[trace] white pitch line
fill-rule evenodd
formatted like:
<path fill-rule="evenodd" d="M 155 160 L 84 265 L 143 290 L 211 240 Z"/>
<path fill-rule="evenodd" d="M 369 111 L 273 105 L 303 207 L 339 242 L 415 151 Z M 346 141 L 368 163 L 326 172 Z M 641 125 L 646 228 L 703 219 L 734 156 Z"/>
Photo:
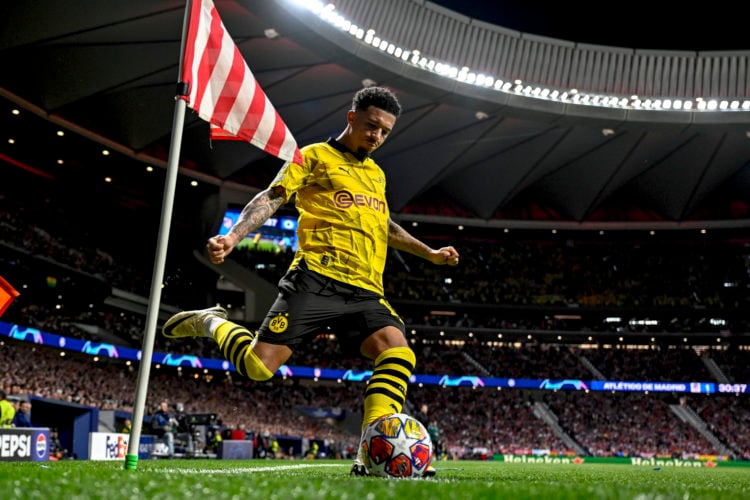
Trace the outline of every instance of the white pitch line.
<path fill-rule="evenodd" d="M 153 472 L 162 472 L 200 474 L 232 474 L 277 471 L 280 470 L 292 470 L 309 468 L 330 467 L 346 467 L 346 464 L 299 464 L 295 465 L 272 466 L 266 467 L 250 467 L 235 469 L 205 469 L 183 468 L 176 468 L 154 469 Z"/>

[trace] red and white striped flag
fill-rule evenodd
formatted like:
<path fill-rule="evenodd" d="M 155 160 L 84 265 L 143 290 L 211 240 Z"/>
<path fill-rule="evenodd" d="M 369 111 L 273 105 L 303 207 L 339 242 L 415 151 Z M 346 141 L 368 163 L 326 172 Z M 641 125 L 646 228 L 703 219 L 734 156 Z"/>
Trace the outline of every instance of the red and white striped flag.
<path fill-rule="evenodd" d="M 228 132 L 220 127 L 210 123 L 210 140 L 233 140 L 235 141 L 240 140 L 237 136 Z"/>
<path fill-rule="evenodd" d="M 188 95 L 182 97 L 201 118 L 229 133 L 247 141 L 259 148 L 284 160 L 302 164 L 302 155 L 293 136 L 256 80 L 224 26 L 212 0 L 192 0 L 181 77 L 183 83 L 188 83 Z"/>

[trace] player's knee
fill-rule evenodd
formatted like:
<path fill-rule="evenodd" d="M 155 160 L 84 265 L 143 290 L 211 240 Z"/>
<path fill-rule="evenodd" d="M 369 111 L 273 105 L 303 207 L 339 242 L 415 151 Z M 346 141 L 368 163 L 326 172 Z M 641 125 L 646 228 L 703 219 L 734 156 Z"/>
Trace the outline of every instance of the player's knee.
<path fill-rule="evenodd" d="M 409 349 L 407 340 L 399 329 L 389 326 L 377 331 L 366 338 L 362 343 L 360 347 L 360 353 L 372 360 L 377 358 L 385 352 L 395 348 L 404 348 Z"/>

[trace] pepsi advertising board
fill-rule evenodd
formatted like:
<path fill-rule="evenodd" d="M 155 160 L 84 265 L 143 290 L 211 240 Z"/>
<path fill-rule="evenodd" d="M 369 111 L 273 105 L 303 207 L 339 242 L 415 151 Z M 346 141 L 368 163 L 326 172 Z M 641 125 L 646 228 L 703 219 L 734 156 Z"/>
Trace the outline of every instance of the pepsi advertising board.
<path fill-rule="evenodd" d="M 50 449 L 50 432 L 48 428 L 4 428 L 0 430 L 0 461 L 48 461 Z"/>

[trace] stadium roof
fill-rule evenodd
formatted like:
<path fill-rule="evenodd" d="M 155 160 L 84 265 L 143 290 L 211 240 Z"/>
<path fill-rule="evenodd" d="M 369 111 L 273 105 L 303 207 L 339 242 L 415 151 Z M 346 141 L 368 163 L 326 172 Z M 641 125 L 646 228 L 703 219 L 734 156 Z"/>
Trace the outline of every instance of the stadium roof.
<path fill-rule="evenodd" d="M 546 224 L 591 227 L 602 225 L 683 227 L 720 219 L 723 226 L 750 227 L 750 111 L 635 109 L 578 104 L 563 100 L 539 99 L 530 85 L 527 92 L 505 92 L 440 76 L 408 61 L 400 60 L 334 27 L 290 0 L 216 0 L 217 7 L 246 61 L 301 145 L 339 134 L 351 95 L 367 81 L 394 88 L 406 108 L 391 138 L 375 156 L 388 174 L 391 209 L 401 219 L 438 220 L 450 215 L 475 224 L 528 225 L 530 220 Z M 74 9 L 56 0 L 5 2 L 0 7 L 0 64 L 0 94 L 11 103 L 144 163 L 166 166 L 172 128 L 184 0 L 134 0 L 103 4 L 97 0 L 81 0 Z M 695 53 L 652 53 L 579 46 L 498 28 L 417 0 L 370 2 L 363 0 L 341 0 L 336 12 L 405 44 L 414 38 L 409 23 L 440 35 L 420 50 L 459 67 L 469 63 L 460 48 L 468 40 L 490 52 L 480 37 L 491 33 L 522 44 L 596 55 L 619 54 L 626 58 L 649 58 L 659 64 L 694 57 Z M 207 124 L 188 111 L 182 145 L 181 174 L 237 193 L 264 187 L 280 164 L 249 144 L 209 141 Z M 748 98 L 749 52 L 706 54 L 715 64 L 717 85 L 705 95 L 728 100 Z M 38 135 L 30 148 L 24 149 L 21 141 L 11 148 L 3 137 L 0 153 L 7 159 L 45 170 L 50 149 Z M 453 34 L 452 43 L 440 46 L 441 30 L 451 22 L 481 35 L 473 40 Z M 18 128 L 5 111 L 0 120 L 5 131 Z M 593 77 L 591 97 L 598 100 L 607 92 L 597 92 Z"/>

